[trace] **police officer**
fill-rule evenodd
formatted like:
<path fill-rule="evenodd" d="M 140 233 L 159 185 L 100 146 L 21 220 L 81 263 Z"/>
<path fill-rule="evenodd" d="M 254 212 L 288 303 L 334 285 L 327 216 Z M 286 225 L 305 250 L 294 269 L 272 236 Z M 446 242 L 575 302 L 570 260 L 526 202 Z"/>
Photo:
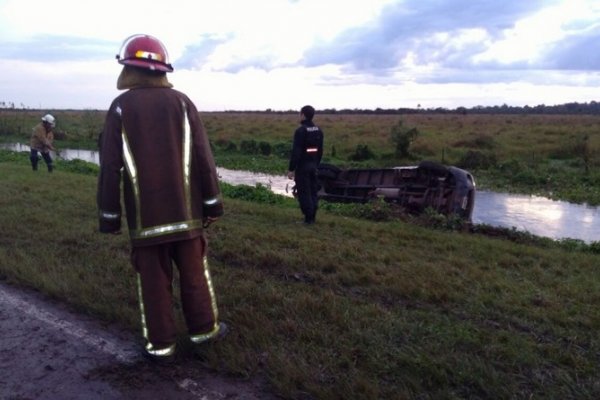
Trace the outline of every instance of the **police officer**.
<path fill-rule="evenodd" d="M 323 132 L 313 121 L 315 110 L 312 106 L 308 105 L 301 108 L 300 114 L 301 126 L 297 128 L 294 134 L 292 151 L 287 175 L 289 179 L 294 179 L 300 208 L 304 216 L 304 224 L 314 224 L 315 222 L 318 205 L 317 193 L 319 188 L 317 177 L 317 168 L 322 158 L 323 150 Z"/>
<path fill-rule="evenodd" d="M 153 360 L 171 361 L 175 355 L 177 336 L 172 300 L 173 263 L 179 270 L 182 307 L 191 343 L 198 346 L 222 336 L 227 330 L 227 326 L 219 321 L 215 295 L 206 257 L 207 244 L 203 229 L 223 215 L 223 210 L 216 169 L 207 136 L 195 106 L 187 95 L 173 89 L 165 74 L 173 71 L 166 49 L 158 39 L 148 35 L 135 35 L 125 40 L 117 59 L 124 66 L 117 82 L 117 88 L 126 91 L 114 99 L 107 113 L 100 148 L 100 170 L 97 199 L 100 231 L 104 233 L 120 233 L 121 225 L 120 182 L 123 178 L 124 202 L 132 249 L 131 261 L 138 275 L 138 289 L 142 326 L 145 339 L 144 354 Z"/>

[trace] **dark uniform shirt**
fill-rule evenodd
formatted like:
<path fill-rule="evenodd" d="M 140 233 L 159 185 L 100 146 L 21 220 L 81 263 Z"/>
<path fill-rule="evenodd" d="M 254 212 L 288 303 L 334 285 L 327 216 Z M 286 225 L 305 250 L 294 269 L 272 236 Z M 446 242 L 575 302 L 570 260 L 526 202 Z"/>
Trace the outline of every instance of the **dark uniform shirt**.
<path fill-rule="evenodd" d="M 323 131 L 311 121 L 304 120 L 296 130 L 294 135 L 292 151 L 288 170 L 299 172 L 316 169 L 322 159 L 323 151 Z"/>

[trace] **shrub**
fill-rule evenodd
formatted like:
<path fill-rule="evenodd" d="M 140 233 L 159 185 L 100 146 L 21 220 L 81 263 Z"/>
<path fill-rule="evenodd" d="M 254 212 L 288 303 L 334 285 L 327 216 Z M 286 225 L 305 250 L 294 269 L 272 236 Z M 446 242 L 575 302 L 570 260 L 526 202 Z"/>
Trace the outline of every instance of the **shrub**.
<path fill-rule="evenodd" d="M 496 163 L 496 157 L 494 153 L 477 151 L 473 150 L 469 150 L 461 157 L 457 163 L 458 167 L 466 169 L 487 169 L 494 166 Z"/>
<path fill-rule="evenodd" d="M 377 221 L 386 221 L 392 219 L 393 213 L 392 206 L 381 198 L 377 198 L 363 205 L 358 211 L 358 216 L 367 219 Z"/>
<path fill-rule="evenodd" d="M 271 191 L 269 187 L 268 187 L 259 183 L 254 187 L 247 185 L 232 185 L 222 184 L 221 189 L 224 195 L 230 198 L 269 204 L 280 204 L 284 202 L 285 198 L 281 195 L 276 194 Z"/>
<path fill-rule="evenodd" d="M 221 138 L 216 141 L 216 146 L 226 151 L 231 152 L 237 151 L 237 147 L 235 143 L 228 139 L 223 139 Z"/>
<path fill-rule="evenodd" d="M 272 147 L 272 153 L 282 158 L 289 158 L 291 154 L 291 145 L 288 143 L 282 143 L 281 142 L 274 144 Z"/>
<path fill-rule="evenodd" d="M 244 154 L 258 154 L 258 143 L 253 139 L 249 139 L 251 140 L 242 140 L 240 144 L 240 151 Z"/>
<path fill-rule="evenodd" d="M 600 241 L 595 241 L 591 243 L 589 248 L 590 252 L 597 254 L 600 254 Z"/>
<path fill-rule="evenodd" d="M 272 149 L 271 144 L 267 142 L 262 141 L 258 143 L 258 147 L 260 154 L 265 155 L 263 156 L 268 156 L 272 153 Z"/>
<path fill-rule="evenodd" d="M 99 171 L 99 166 L 93 163 L 88 162 L 77 159 L 72 160 L 60 160 L 58 168 L 62 170 L 81 174 L 90 175 L 98 175 Z"/>
<path fill-rule="evenodd" d="M 453 214 L 451 215 L 445 215 L 437 212 L 434 208 L 426 207 L 422 214 L 418 215 L 417 220 L 423 225 L 431 227 L 438 229 L 447 230 L 460 230 L 464 228 L 465 221 L 458 216 Z"/>
<path fill-rule="evenodd" d="M 413 153 L 415 153 L 421 156 L 427 157 L 431 157 L 436 155 L 436 152 L 432 145 L 424 142 L 415 141 L 412 146 Z"/>
<path fill-rule="evenodd" d="M 497 167 L 499 171 L 508 176 L 517 174 L 524 169 L 527 168 L 525 164 L 517 159 L 511 159 L 505 162 L 497 164 Z"/>
<path fill-rule="evenodd" d="M 409 156 L 409 149 L 410 145 L 416 138 L 419 134 L 418 128 L 405 128 L 401 119 L 398 123 L 391 128 L 390 135 L 391 140 L 395 146 L 395 153 L 397 158 L 404 158 Z"/>
<path fill-rule="evenodd" d="M 339 203 L 323 201 L 319 206 L 322 209 L 337 215 L 341 215 L 354 218 L 366 219 L 376 221 L 387 221 L 393 219 L 397 212 L 392 204 L 385 202 L 382 198 L 378 198 L 366 203 Z"/>
<path fill-rule="evenodd" d="M 368 145 L 361 144 L 357 144 L 356 148 L 354 153 L 350 155 L 349 160 L 354 161 L 362 161 L 372 159 L 376 158 L 375 157 L 374 153 L 368 148 Z"/>
<path fill-rule="evenodd" d="M 463 147 L 483 149 L 491 149 L 496 147 L 496 143 L 493 137 L 489 135 L 485 134 L 478 134 L 466 140 L 457 141 L 453 145 L 456 147 Z"/>
<path fill-rule="evenodd" d="M 584 250 L 588 247 L 587 246 L 584 241 L 577 239 L 568 238 L 564 238 L 557 241 L 562 245 L 564 249 L 571 251 L 580 251 Z"/>

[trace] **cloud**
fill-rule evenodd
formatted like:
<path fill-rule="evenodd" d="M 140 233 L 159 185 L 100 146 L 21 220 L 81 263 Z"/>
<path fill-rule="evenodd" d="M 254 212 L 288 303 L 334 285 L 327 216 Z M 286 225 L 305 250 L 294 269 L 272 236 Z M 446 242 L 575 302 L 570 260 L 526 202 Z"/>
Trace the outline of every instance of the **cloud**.
<path fill-rule="evenodd" d="M 579 70 L 600 71 L 600 51 L 597 50 L 600 42 L 600 25 L 597 26 L 595 32 L 585 35 L 574 35 L 566 38 L 554 45 L 552 49 L 545 54 L 541 62 L 546 68 L 562 70 Z"/>
<path fill-rule="evenodd" d="M 3 59 L 8 59 L 20 61 L 33 61 L 45 63 L 72 61 L 99 61 L 114 58 L 115 54 L 115 48 L 118 49 L 119 44 L 111 41 L 70 36 L 54 35 L 37 35 L 20 41 L 0 41 L 0 53 Z"/>
<path fill-rule="evenodd" d="M 200 12 L 193 12 L 189 0 L 174 0 L 165 8 L 150 7 L 138 0 L 127 2 L 108 0 L 96 4 L 57 0 L 43 13 L 30 13 L 39 6 L 39 0 L 0 0 L 0 85 L 3 99 L 31 105 L 54 104 L 59 107 L 104 107 L 116 93 L 115 82 L 121 67 L 115 59 L 123 40 L 132 33 L 147 33 L 161 39 L 167 48 L 176 72 L 169 77 L 207 109 L 294 109 L 300 104 L 320 101 L 319 107 L 330 108 L 425 106 L 446 106 L 504 103 L 512 104 L 587 101 L 595 98 L 596 89 L 600 84 L 600 52 L 594 51 L 600 38 L 600 2 L 596 0 L 376 0 L 349 2 L 345 0 L 261 0 L 261 6 L 242 0 L 203 2 Z"/>
<path fill-rule="evenodd" d="M 198 43 L 187 45 L 183 51 L 181 56 L 177 58 L 176 66 L 181 69 L 198 70 L 208 63 L 209 58 L 221 44 L 226 43 L 231 37 L 221 38 L 208 35 L 203 35 Z"/>
<path fill-rule="evenodd" d="M 305 52 L 303 65 L 312 66 L 328 63 L 347 65 L 349 68 L 370 73 L 384 73 L 408 63 L 423 65 L 432 63 L 454 65 L 463 64 L 475 54 L 484 50 L 490 41 L 497 39 L 518 20 L 531 13 L 539 6 L 539 2 L 531 1 L 456 1 L 450 2 L 441 0 L 425 2 L 420 0 L 412 0 L 386 6 L 377 21 L 365 26 L 352 28 L 342 33 L 330 42 L 319 44 Z"/>

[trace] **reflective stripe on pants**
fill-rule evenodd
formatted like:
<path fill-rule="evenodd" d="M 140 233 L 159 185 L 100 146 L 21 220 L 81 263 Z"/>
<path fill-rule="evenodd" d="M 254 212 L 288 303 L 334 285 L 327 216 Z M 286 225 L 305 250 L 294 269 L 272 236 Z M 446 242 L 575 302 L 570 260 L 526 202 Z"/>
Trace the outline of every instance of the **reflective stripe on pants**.
<path fill-rule="evenodd" d="M 206 240 L 202 237 L 198 237 L 194 239 L 152 246 L 136 247 L 132 248 L 132 263 L 139 275 L 139 285 L 140 305 L 143 334 L 146 339 L 154 348 L 159 349 L 167 348 L 175 343 L 177 335 L 173 312 L 172 288 L 173 272 L 173 262 L 177 266 L 180 276 L 181 304 L 189 333 L 194 335 L 211 332 L 216 325 L 218 316 L 214 292 L 210 275 L 205 257 Z"/>

